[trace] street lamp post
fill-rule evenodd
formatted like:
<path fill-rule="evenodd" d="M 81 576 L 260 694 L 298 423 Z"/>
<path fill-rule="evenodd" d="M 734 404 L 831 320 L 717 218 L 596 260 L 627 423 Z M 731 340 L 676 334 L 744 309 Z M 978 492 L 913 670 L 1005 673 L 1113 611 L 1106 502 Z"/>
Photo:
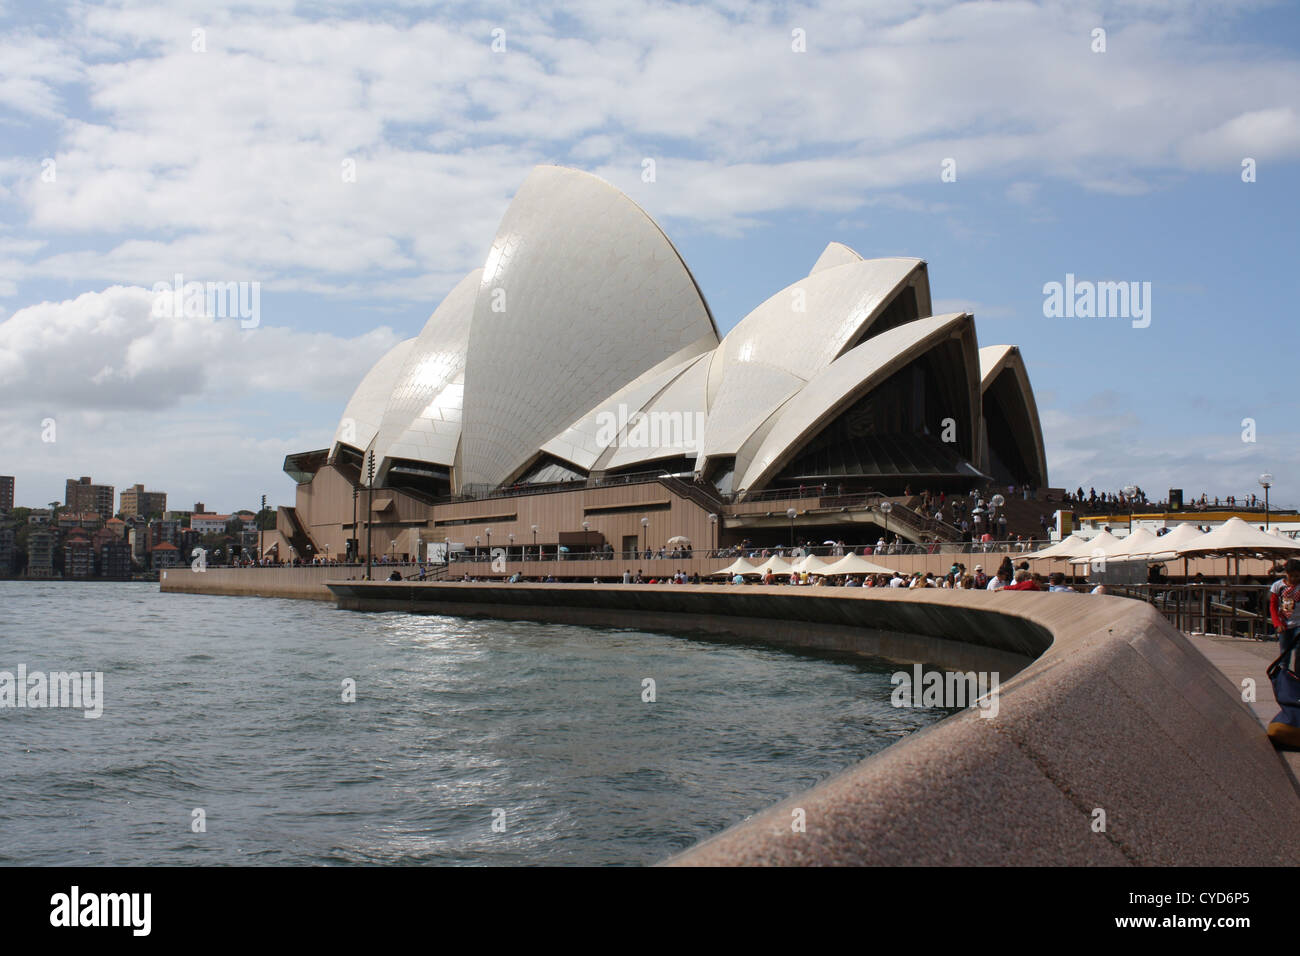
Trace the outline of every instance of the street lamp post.
<path fill-rule="evenodd" d="M 373 485 L 375 466 L 373 449 L 368 455 L 367 472 L 368 504 L 367 509 L 367 547 L 365 580 L 372 580 L 371 564 L 372 560 L 372 542 L 371 537 L 373 510 Z"/>
<path fill-rule="evenodd" d="M 1270 511 L 1269 506 L 1269 490 L 1274 480 L 1272 473 L 1264 473 L 1259 476 L 1259 482 L 1265 492 L 1265 531 L 1269 530 L 1269 515 Z"/>
<path fill-rule="evenodd" d="M 643 517 L 639 520 L 643 530 L 643 553 L 648 554 L 648 528 L 649 520 L 647 517 Z"/>
<path fill-rule="evenodd" d="M 540 553 L 538 549 L 537 536 L 540 527 L 534 523 L 531 527 L 534 543 L 534 554 L 536 560 L 540 560 Z"/>
<path fill-rule="evenodd" d="M 353 520 L 350 534 L 349 553 L 348 557 L 350 563 L 359 561 L 359 540 L 357 524 L 357 511 L 359 491 L 359 486 L 354 485 L 352 490 L 353 506 Z"/>
<path fill-rule="evenodd" d="M 584 547 L 589 557 L 593 554 L 589 538 L 590 528 L 590 522 L 585 520 L 581 523 L 584 531 Z"/>
<path fill-rule="evenodd" d="M 266 495 L 261 495 L 261 510 L 262 514 L 259 515 L 259 537 L 258 560 L 259 566 L 261 561 L 264 550 L 264 514 L 266 510 Z"/>
<path fill-rule="evenodd" d="M 512 549 L 515 536 L 513 533 L 508 533 L 508 542 L 507 557 L 509 557 L 509 553 Z"/>
<path fill-rule="evenodd" d="M 394 540 L 390 540 L 390 563 L 395 563 L 395 550 L 397 542 Z"/>
<path fill-rule="evenodd" d="M 1005 498 L 1000 494 L 995 494 L 990 500 L 993 509 L 990 515 L 990 531 L 993 532 L 993 525 L 997 518 L 997 510 L 1005 504 Z"/>
<path fill-rule="evenodd" d="M 884 517 L 885 537 L 887 544 L 888 542 L 889 533 L 888 526 L 888 518 L 893 507 L 892 502 L 886 500 L 881 503 L 879 507 Z"/>
<path fill-rule="evenodd" d="M 1132 533 L 1133 527 L 1133 499 L 1138 488 L 1133 484 L 1128 484 L 1121 489 L 1125 497 L 1128 508 L 1128 523 L 1130 535 Z"/>
<path fill-rule="evenodd" d="M 794 544 L 794 521 L 797 514 L 797 510 L 794 507 L 787 509 L 787 515 L 790 520 L 790 534 L 789 536 L 790 546 L 793 550 Z"/>
<path fill-rule="evenodd" d="M 447 572 L 448 578 L 450 571 L 450 541 L 449 537 L 444 537 L 444 562 L 447 568 Z"/>
<path fill-rule="evenodd" d="M 475 561 L 481 560 L 480 545 L 481 541 L 480 536 L 476 535 L 474 539 L 475 541 L 475 551 L 474 553 Z"/>
<path fill-rule="evenodd" d="M 708 517 L 711 527 L 711 551 L 716 553 L 718 546 L 718 515 L 715 513 L 710 513 Z"/>
<path fill-rule="evenodd" d="M 485 532 L 487 544 L 488 556 L 489 560 L 491 560 L 491 528 L 485 528 Z"/>

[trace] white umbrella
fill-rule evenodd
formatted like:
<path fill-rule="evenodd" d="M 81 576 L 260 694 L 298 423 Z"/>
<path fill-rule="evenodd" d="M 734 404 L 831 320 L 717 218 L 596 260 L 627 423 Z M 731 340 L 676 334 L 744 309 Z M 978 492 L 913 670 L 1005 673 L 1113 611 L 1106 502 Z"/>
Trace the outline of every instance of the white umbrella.
<path fill-rule="evenodd" d="M 1231 557 L 1236 556 L 1239 562 L 1241 556 L 1257 554 L 1276 555 L 1284 554 L 1293 556 L 1300 552 L 1300 542 L 1279 538 L 1259 530 L 1234 515 L 1215 529 L 1180 550 L 1181 556 L 1222 555 L 1230 567 Z"/>
<path fill-rule="evenodd" d="M 684 536 L 675 536 L 668 539 L 667 544 L 671 546 L 673 545 L 682 544 L 689 546 L 691 543 L 690 539 Z"/>
<path fill-rule="evenodd" d="M 1155 534 L 1145 528 L 1138 528 L 1121 540 L 1119 546 L 1109 552 L 1106 559 L 1127 561 L 1138 559 L 1150 554 L 1155 543 L 1159 541 Z"/>
<path fill-rule="evenodd" d="M 1054 545 L 1049 546 L 1026 556 L 1028 560 L 1045 559 L 1065 559 L 1077 557 L 1088 553 L 1091 547 L 1087 540 L 1074 533 Z"/>
<path fill-rule="evenodd" d="M 1293 554 L 1300 552 L 1300 542 L 1275 536 L 1251 526 L 1235 515 L 1212 531 L 1179 550 L 1180 555 L 1214 554 L 1221 555 L 1239 555 L 1255 553 L 1276 554 L 1284 553 Z"/>
<path fill-rule="evenodd" d="M 1184 523 L 1179 525 L 1166 535 L 1156 537 L 1152 552 L 1148 552 L 1148 557 L 1154 560 L 1168 560 L 1181 556 L 1183 547 L 1194 547 L 1196 542 L 1205 537 L 1205 533 L 1197 525 L 1190 523 Z"/>
<path fill-rule="evenodd" d="M 766 574 L 769 570 L 775 575 L 788 575 L 792 569 L 791 565 L 783 559 L 777 556 L 772 556 L 763 564 L 756 569 L 759 573 Z"/>
<path fill-rule="evenodd" d="M 738 558 L 733 564 L 724 569 L 712 573 L 711 576 L 725 575 L 732 578 L 735 574 L 747 575 L 756 575 L 760 573 L 755 567 L 743 558 Z"/>
<path fill-rule="evenodd" d="M 820 573 L 827 575 L 860 574 L 892 574 L 893 570 L 876 564 L 856 554 L 849 554 L 835 562 L 824 567 Z"/>
<path fill-rule="evenodd" d="M 1083 565 L 1103 561 L 1109 556 L 1110 552 L 1119 548 L 1123 541 L 1107 531 L 1103 531 L 1087 542 L 1087 550 L 1081 550 L 1079 556 L 1072 558 L 1070 563 Z"/>
<path fill-rule="evenodd" d="M 801 559 L 794 563 L 793 568 L 802 573 L 811 573 L 820 574 L 825 573 L 822 569 L 830 563 L 816 555 L 809 554 Z"/>

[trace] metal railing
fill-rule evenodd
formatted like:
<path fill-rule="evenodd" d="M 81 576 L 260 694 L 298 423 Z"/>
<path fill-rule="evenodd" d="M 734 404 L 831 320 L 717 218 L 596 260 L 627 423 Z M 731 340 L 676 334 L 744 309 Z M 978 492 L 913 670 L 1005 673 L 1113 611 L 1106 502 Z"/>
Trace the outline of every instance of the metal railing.
<path fill-rule="evenodd" d="M 1144 585 L 1106 585 L 1107 593 L 1145 601 L 1161 612 L 1174 627 L 1189 633 L 1214 634 L 1264 640 L 1273 638 L 1272 625 L 1268 610 L 1269 594 L 1267 587 L 1257 585 L 1182 584 L 1148 584 Z"/>
<path fill-rule="evenodd" d="M 565 481 L 533 484 L 519 484 L 505 487 L 491 486 L 470 486 L 463 494 L 443 496 L 432 499 L 434 504 L 450 504 L 543 494 L 558 493 L 595 488 L 654 482 L 667 475 L 662 469 L 615 476 L 596 478 L 584 478 L 580 477 Z"/>
<path fill-rule="evenodd" d="M 817 545 L 788 546 L 780 545 L 717 548 L 657 549 L 628 551 L 572 550 L 557 552 L 555 545 L 512 546 L 506 556 L 507 562 L 598 561 L 676 561 L 696 559 L 733 559 L 765 560 L 770 557 L 795 558 L 811 554 L 826 558 L 836 558 L 852 553 L 865 557 L 948 555 L 968 555 L 976 557 L 988 555 L 1026 556 L 1049 543 L 1045 540 L 1005 541 L 984 542 L 938 542 L 923 544 L 895 542 L 880 549 L 871 544 Z M 480 564 L 490 563 L 493 558 L 486 547 L 452 552 L 451 563 Z"/>

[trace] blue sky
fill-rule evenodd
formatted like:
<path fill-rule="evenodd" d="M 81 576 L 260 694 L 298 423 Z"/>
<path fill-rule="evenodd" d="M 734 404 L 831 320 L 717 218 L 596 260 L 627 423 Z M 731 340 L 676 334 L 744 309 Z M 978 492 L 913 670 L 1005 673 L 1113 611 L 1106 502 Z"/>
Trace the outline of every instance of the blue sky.
<path fill-rule="evenodd" d="M 1026 358 L 1044 423 L 1052 483 L 1246 495 L 1264 469 L 1276 474 L 1275 502 L 1300 505 L 1300 430 L 1293 421 L 1295 209 L 1300 208 L 1300 11 L 1272 3 L 982 3 L 670 4 L 625 0 L 555 5 L 145 2 L 53 5 L 0 1 L 0 474 L 15 474 L 20 504 L 59 500 L 67 476 L 168 490 L 173 506 L 251 507 L 260 493 L 290 504 L 293 484 L 279 471 L 284 453 L 327 446 L 348 395 L 372 362 L 396 341 L 415 334 L 442 296 L 483 258 L 507 201 L 536 162 L 583 167 L 628 192 L 662 225 L 694 273 L 723 331 L 808 269 L 828 240 L 840 240 L 867 256 L 917 256 L 928 260 L 936 311 L 974 311 L 981 344 L 1017 343 Z M 160 322 L 148 315 L 148 289 L 180 272 L 190 281 L 259 281 L 263 295 L 258 329 L 231 320 Z M 1043 286 L 1070 274 L 1082 279 L 1151 282 L 1151 325 L 1135 329 L 1127 318 L 1045 318 Z M 1256 160 L 1256 182 L 1242 182 L 1243 158 Z M 939 178 L 946 158 L 956 160 L 956 181 Z M 644 159 L 655 160 L 655 182 L 641 181 Z M 341 163 L 355 161 L 356 182 L 343 182 Z M 1243 419 L 1255 421 L 1255 442 L 1242 441 Z M 492 51 L 493 30 L 504 30 L 505 51 Z"/>

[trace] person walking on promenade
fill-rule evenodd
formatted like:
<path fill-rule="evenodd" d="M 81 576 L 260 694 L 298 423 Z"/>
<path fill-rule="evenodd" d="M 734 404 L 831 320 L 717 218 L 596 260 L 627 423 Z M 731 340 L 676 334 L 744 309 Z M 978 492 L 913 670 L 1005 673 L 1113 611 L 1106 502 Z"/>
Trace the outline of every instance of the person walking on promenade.
<path fill-rule="evenodd" d="M 1300 559 L 1291 558 L 1287 560 L 1284 566 L 1284 577 L 1274 582 L 1270 589 L 1269 609 L 1271 618 L 1278 635 L 1280 645 L 1284 647 L 1296 639 L 1296 632 L 1300 627 Z"/>

